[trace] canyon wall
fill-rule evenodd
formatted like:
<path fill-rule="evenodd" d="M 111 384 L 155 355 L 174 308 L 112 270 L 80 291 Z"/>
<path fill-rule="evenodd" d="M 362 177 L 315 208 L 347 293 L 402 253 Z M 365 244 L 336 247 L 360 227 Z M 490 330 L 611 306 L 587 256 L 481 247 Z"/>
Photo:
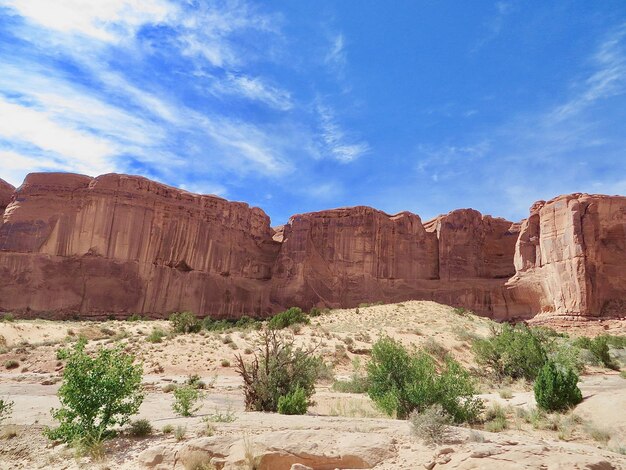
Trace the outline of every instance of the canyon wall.
<path fill-rule="evenodd" d="M 311 307 L 354 307 L 366 302 L 389 302 L 417 299 L 432 300 L 469 309 L 498 319 L 529 318 L 537 314 L 590 316 L 621 314 L 626 305 L 626 198 L 575 194 L 535 204 L 528 219 L 519 224 L 483 215 L 472 209 L 459 209 L 425 223 L 416 215 L 406 211 L 392 216 L 368 207 L 343 208 L 293 216 L 286 225 L 272 230 L 268 216 L 258 208 L 212 196 L 197 195 L 139 177 L 113 174 L 93 178 L 81 175 L 57 173 L 33 173 L 16 189 L 0 180 L 0 309 L 22 316 L 60 318 L 78 316 L 86 318 L 123 317 L 136 313 L 160 318 L 181 309 L 215 317 L 265 316 L 290 306 Z"/>
<path fill-rule="evenodd" d="M 547 202 L 541 201 L 533 205 L 529 218 L 523 222 L 515 253 L 516 274 L 507 284 L 515 303 L 529 305 L 531 312 L 553 315 L 576 316 L 592 316 L 623 315 L 626 310 L 626 197 L 579 194 L 573 194 L 558 197 Z"/>
<path fill-rule="evenodd" d="M 268 217 L 259 209 L 211 196 L 199 196 L 138 177 L 111 174 L 94 178 L 70 174 L 30 174 L 15 194 L 13 202 L 6 208 L 0 230 L 0 308 L 56 316 L 64 313 L 91 316 L 137 313 L 164 315 L 172 311 L 185 310 L 218 316 L 236 316 L 254 312 L 260 315 L 269 313 L 269 288 L 272 266 L 280 245 L 273 241 Z"/>

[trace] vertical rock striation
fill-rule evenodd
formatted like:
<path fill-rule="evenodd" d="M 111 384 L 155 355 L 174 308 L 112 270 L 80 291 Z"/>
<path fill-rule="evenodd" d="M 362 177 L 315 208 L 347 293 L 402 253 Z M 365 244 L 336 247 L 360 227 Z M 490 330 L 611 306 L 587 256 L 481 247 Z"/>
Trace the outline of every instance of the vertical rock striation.
<path fill-rule="evenodd" d="M 368 207 L 343 208 L 293 216 L 286 225 L 272 229 L 264 211 L 217 197 L 193 194 L 136 176 L 109 174 L 93 178 L 77 174 L 33 173 L 16 189 L 0 179 L 0 308 L 28 316 L 100 318 L 111 315 L 122 317 L 136 312 L 158 318 L 183 309 L 214 317 L 263 316 L 291 306 L 353 307 L 363 303 L 426 299 L 466 308 L 499 319 L 530 318 L 537 314 L 588 317 L 623 314 L 626 309 L 626 197 L 573 194 L 534 204 L 529 217 L 519 225 L 469 209 L 456 210 L 423 224 L 419 216 L 406 211 L 392 216 Z"/>
<path fill-rule="evenodd" d="M 541 313 L 581 317 L 621 314 L 626 310 L 626 197 L 580 194 L 573 194 L 558 197 L 547 202 L 541 201 L 534 204 L 531 209 L 530 217 L 523 222 L 515 253 L 516 274 L 508 283 L 515 303 L 526 306 L 531 314 Z"/>

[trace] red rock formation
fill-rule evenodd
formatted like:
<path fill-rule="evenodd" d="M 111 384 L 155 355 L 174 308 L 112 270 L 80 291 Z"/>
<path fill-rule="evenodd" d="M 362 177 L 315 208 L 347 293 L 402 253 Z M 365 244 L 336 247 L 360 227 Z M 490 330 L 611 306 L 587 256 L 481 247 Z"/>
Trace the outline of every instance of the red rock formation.
<path fill-rule="evenodd" d="M 503 288 L 506 279 L 514 273 L 513 256 L 517 231 L 511 222 L 484 216 L 474 210 L 458 210 L 423 225 L 418 215 L 405 212 L 392 216 L 367 207 L 354 207 L 293 216 L 283 230 L 283 244 L 273 274 L 272 300 L 279 305 L 294 304 L 309 307 L 316 305 L 352 307 L 364 302 L 383 301 L 387 302 L 411 299 L 427 299 L 470 308 L 501 318 L 507 318 L 506 292 Z"/>
<path fill-rule="evenodd" d="M 179 309 L 217 316 L 236 316 L 246 314 L 267 314 L 269 306 L 268 295 L 271 270 L 279 244 L 273 242 L 268 216 L 260 209 L 210 196 L 199 196 L 138 177 L 111 174 L 94 178 L 70 174 L 30 174 L 17 192 L 15 201 L 7 207 L 0 231 L 0 274 L 5 281 L 0 286 L 0 308 L 7 310 L 60 311 L 93 315 L 134 312 L 162 315 Z"/>
<path fill-rule="evenodd" d="M 515 253 L 516 274 L 508 283 L 515 304 L 525 308 L 529 316 L 538 313 L 578 316 L 596 316 L 623 313 L 626 306 L 626 197 L 579 194 L 573 194 L 558 197 L 548 202 L 542 201 L 534 204 L 529 218 L 523 222 Z"/>
<path fill-rule="evenodd" d="M 423 224 L 417 215 L 405 212 L 392 216 L 368 207 L 344 208 L 294 216 L 286 225 L 272 229 L 263 210 L 212 196 L 199 196 L 138 177 L 112 174 L 93 178 L 77 174 L 30 174 L 18 190 L 0 180 L 0 310 L 10 310 L 23 315 L 57 317 L 77 315 L 89 318 L 137 313 L 158 317 L 183 309 L 217 317 L 236 317 L 244 314 L 265 315 L 293 305 L 309 308 L 313 306 L 352 307 L 364 302 L 426 299 L 463 307 L 500 319 L 529 318 L 540 312 L 565 315 L 594 316 L 624 311 L 626 302 L 626 198 L 574 194 L 535 204 L 528 219 L 521 226 L 468 209 L 457 210 Z"/>
<path fill-rule="evenodd" d="M 12 198 L 15 191 L 15 188 L 4 180 L 0 179 L 0 226 L 2 223 L 3 215 L 6 207 L 10 202 Z"/>

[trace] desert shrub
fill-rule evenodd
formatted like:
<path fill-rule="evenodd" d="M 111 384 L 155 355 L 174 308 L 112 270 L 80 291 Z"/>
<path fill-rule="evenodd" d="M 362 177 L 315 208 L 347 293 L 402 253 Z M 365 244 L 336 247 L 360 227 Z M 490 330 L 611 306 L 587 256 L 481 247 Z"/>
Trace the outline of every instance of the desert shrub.
<path fill-rule="evenodd" d="M 148 335 L 146 339 L 148 342 L 155 343 L 161 343 L 163 339 L 167 335 L 165 331 L 159 328 L 153 328 L 152 332 Z"/>
<path fill-rule="evenodd" d="M 14 405 L 14 402 L 10 400 L 6 399 L 0 399 L 0 424 L 11 417 Z"/>
<path fill-rule="evenodd" d="M 19 367 L 19 361 L 11 359 L 12 360 L 6 360 L 4 363 L 4 365 L 6 369 L 14 369 L 18 367 Z"/>
<path fill-rule="evenodd" d="M 623 377 L 621 378 L 626 379 L 626 370 L 622 370 L 620 373 L 620 377 Z"/>
<path fill-rule="evenodd" d="M 449 414 L 445 411 L 441 405 L 436 404 L 427 408 L 421 412 L 414 410 L 409 414 L 409 420 L 412 426 L 413 433 L 427 445 L 445 443 L 451 434 L 451 430 L 450 426 L 453 421 Z"/>
<path fill-rule="evenodd" d="M 136 313 L 131 315 L 127 318 L 127 321 L 132 322 L 134 322 L 139 321 L 143 319 L 142 316 Z"/>
<path fill-rule="evenodd" d="M 0 322 L 12 322 L 15 320 L 15 316 L 11 313 L 4 313 L 0 318 Z"/>
<path fill-rule="evenodd" d="M 153 433 L 153 428 L 149 420 L 145 419 L 141 419 L 131 422 L 131 423 L 129 432 L 131 436 L 138 437 L 145 437 Z"/>
<path fill-rule="evenodd" d="M 563 341 L 559 343 L 554 343 L 548 352 L 548 358 L 560 366 L 573 370 L 578 373 L 582 373 L 584 370 L 584 361 L 581 355 L 581 349 L 569 341 Z"/>
<path fill-rule="evenodd" d="M 367 393 L 369 386 L 367 375 L 362 373 L 360 360 L 356 357 L 353 361 L 353 373 L 348 381 L 335 380 L 332 385 L 332 389 L 335 391 L 345 393 Z"/>
<path fill-rule="evenodd" d="M 183 440 L 186 434 L 187 428 L 179 425 L 174 430 L 174 436 L 177 441 L 179 441 Z"/>
<path fill-rule="evenodd" d="M 316 307 L 312 307 L 309 312 L 309 317 L 317 317 L 322 315 L 322 311 L 321 309 Z"/>
<path fill-rule="evenodd" d="M 269 320 L 268 325 L 269 329 L 283 329 L 288 327 L 291 325 L 299 323 L 308 324 L 310 321 L 306 314 L 298 307 L 292 307 L 287 310 L 283 312 L 279 313 L 275 315 Z"/>
<path fill-rule="evenodd" d="M 371 359 L 367 366 L 369 385 L 369 395 L 379 408 L 390 415 L 394 414 L 401 419 L 406 419 L 412 410 L 423 411 L 432 405 L 439 404 L 457 423 L 475 421 L 482 410 L 482 401 L 473 396 L 476 392 L 475 386 L 468 372 L 460 364 L 450 357 L 446 358 L 440 372 L 437 371 L 437 363 L 431 356 L 422 351 L 410 353 L 398 342 L 388 337 L 383 337 L 373 345 Z"/>
<path fill-rule="evenodd" d="M 278 399 L 278 404 L 277 409 L 278 413 L 288 415 L 301 415 L 305 414 L 308 408 L 309 402 L 304 390 L 298 386 L 296 389 L 284 396 L 280 396 Z"/>
<path fill-rule="evenodd" d="M 172 409 L 178 414 L 184 417 L 192 416 L 192 415 L 201 408 L 197 403 L 202 397 L 202 393 L 194 386 L 190 385 L 186 385 L 175 388 L 174 392 L 174 402 L 172 405 Z"/>
<path fill-rule="evenodd" d="M 169 424 L 163 426 L 162 431 L 165 434 L 171 434 L 174 430 L 174 429 L 173 425 Z"/>
<path fill-rule="evenodd" d="M 169 321 L 171 322 L 174 333 L 196 333 L 201 330 L 202 325 L 196 317 L 194 313 L 186 311 L 187 312 L 177 312 L 170 315 Z"/>
<path fill-rule="evenodd" d="M 177 388 L 175 384 L 171 383 L 170 383 L 163 386 L 162 391 L 166 393 L 170 393 L 174 391 Z"/>
<path fill-rule="evenodd" d="M 226 359 L 222 359 L 224 360 L 221 360 L 220 365 L 223 367 L 230 367 L 230 361 Z"/>
<path fill-rule="evenodd" d="M 534 380 L 538 372 L 547 359 L 547 354 L 537 334 L 527 327 L 523 325 L 512 326 L 508 324 L 504 324 L 493 331 L 491 337 L 474 341 L 472 347 L 477 363 L 491 369 L 499 378 L 508 377 L 515 379 L 523 378 L 527 380 Z"/>
<path fill-rule="evenodd" d="M 219 410 L 216 406 L 215 412 L 205 417 L 207 422 L 214 422 L 227 423 L 234 422 L 237 418 L 234 411 L 230 405 L 224 410 Z"/>
<path fill-rule="evenodd" d="M 292 339 L 288 339 L 275 330 L 271 329 L 264 329 L 259 334 L 260 346 L 251 362 L 245 361 L 241 354 L 236 355 L 236 370 L 242 378 L 244 383 L 243 387 L 246 411 L 278 411 L 278 399 L 293 393 L 297 388 L 301 389 L 310 405 L 311 397 L 315 391 L 314 386 L 319 374 L 321 359 L 314 355 L 314 351 L 295 347 Z"/>
<path fill-rule="evenodd" d="M 210 455 L 206 452 L 200 451 L 193 451 L 185 456 L 184 465 L 184 470 L 215 470 L 216 466 L 212 463 L 212 459 Z"/>
<path fill-rule="evenodd" d="M 508 423 L 507 419 L 506 410 L 498 403 L 493 403 L 490 407 L 486 409 L 485 414 L 485 430 L 489 432 L 500 432 L 508 428 Z"/>
<path fill-rule="evenodd" d="M 126 424 L 132 415 L 136 414 L 144 397 L 141 391 L 142 369 L 141 364 L 134 364 L 134 357 L 124 352 L 121 345 L 111 349 L 101 348 L 92 356 L 85 352 L 85 340 L 79 340 L 69 352 L 63 375 L 62 384 L 58 392 L 61 408 L 52 410 L 52 417 L 60 423 L 56 429 L 47 429 L 45 433 L 49 438 L 66 442 L 83 439 L 87 442 L 101 440 L 110 436 L 114 426 Z"/>
<path fill-rule="evenodd" d="M 620 338 L 618 337 L 613 337 L 606 335 L 601 335 L 591 339 L 584 336 L 579 337 L 574 341 L 574 345 L 586 350 L 590 351 L 594 358 L 596 363 L 603 366 L 611 369 L 618 370 L 619 368 L 612 359 L 609 352 L 609 343 L 617 341 L 612 338 Z"/>
<path fill-rule="evenodd" d="M 202 381 L 200 376 L 196 374 L 193 374 L 188 376 L 185 382 L 188 385 L 193 387 L 197 389 L 205 389 L 207 384 L 203 381 Z"/>
<path fill-rule="evenodd" d="M 576 405 L 582 401 L 582 395 L 580 390 L 577 385 L 578 381 L 578 375 L 571 369 L 567 369 L 549 360 L 542 368 L 537 377 L 534 387 L 534 392 L 536 401 L 539 407 L 545 410 L 552 411 L 563 411 Z"/>

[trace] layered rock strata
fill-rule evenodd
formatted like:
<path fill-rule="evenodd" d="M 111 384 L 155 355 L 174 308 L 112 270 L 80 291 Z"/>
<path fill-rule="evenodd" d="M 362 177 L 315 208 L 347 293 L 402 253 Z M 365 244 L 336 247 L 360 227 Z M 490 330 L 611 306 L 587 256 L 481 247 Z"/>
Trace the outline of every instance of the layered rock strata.
<path fill-rule="evenodd" d="M 532 206 L 529 218 L 523 221 L 514 257 L 516 273 L 508 283 L 514 303 L 528 306 L 529 312 L 582 317 L 623 315 L 626 310 L 626 197 L 579 194 L 573 194 L 558 197 L 547 202 L 541 200 Z"/>
<path fill-rule="evenodd" d="M 0 179 L 0 309 L 24 316 L 101 318 L 108 316 L 122 317 L 137 313 L 158 318 L 183 309 L 214 317 L 265 316 L 293 305 L 303 307 L 355 307 L 362 303 L 425 299 L 467 308 L 498 319 L 529 318 L 538 313 L 583 317 L 618 315 L 626 308 L 626 198 L 574 194 L 535 204 L 528 219 L 519 224 L 483 215 L 473 209 L 460 209 L 423 224 L 419 216 L 406 211 L 392 216 L 368 207 L 343 208 L 293 216 L 286 225 L 273 230 L 263 210 L 217 197 L 193 194 L 136 176 L 109 174 L 95 178 L 64 173 L 33 173 L 18 190 Z"/>

